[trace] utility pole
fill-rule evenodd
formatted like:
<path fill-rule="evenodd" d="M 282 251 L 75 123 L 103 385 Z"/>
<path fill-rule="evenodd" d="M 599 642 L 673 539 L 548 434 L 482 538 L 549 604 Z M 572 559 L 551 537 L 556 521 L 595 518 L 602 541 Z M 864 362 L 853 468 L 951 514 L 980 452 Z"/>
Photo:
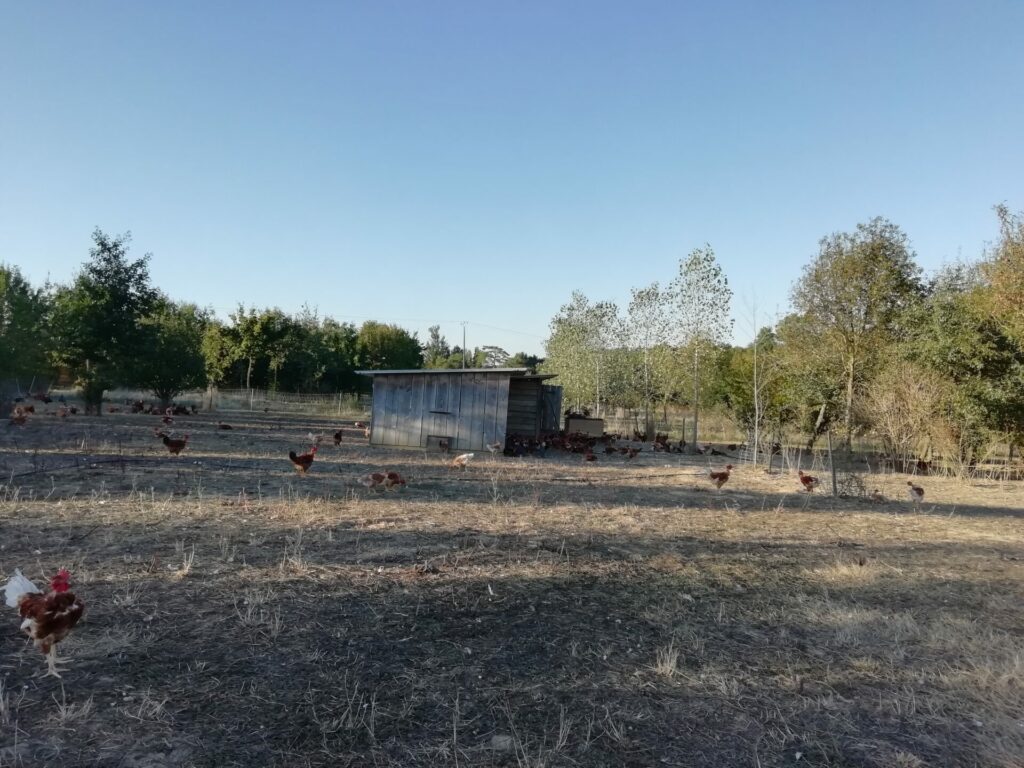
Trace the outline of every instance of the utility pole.
<path fill-rule="evenodd" d="M 462 347 L 463 355 L 462 368 L 464 369 L 467 367 L 466 362 L 467 362 L 466 341 L 466 329 L 467 321 L 461 321 L 463 338 L 462 339 Z"/>

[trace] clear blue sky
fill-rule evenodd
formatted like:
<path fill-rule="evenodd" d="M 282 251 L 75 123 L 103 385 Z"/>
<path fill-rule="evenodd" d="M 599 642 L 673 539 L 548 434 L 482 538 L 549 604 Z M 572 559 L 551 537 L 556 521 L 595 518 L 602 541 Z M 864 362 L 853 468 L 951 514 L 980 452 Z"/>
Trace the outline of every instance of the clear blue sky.
<path fill-rule="evenodd" d="M 214 307 L 223 316 L 239 302 L 297 310 L 304 302 L 342 320 L 382 319 L 421 331 L 435 321 L 457 342 L 460 318 L 471 321 L 468 343 L 540 352 L 550 318 L 573 290 L 624 303 L 630 286 L 672 279 L 680 257 L 706 242 L 714 247 L 737 293 L 736 312 L 755 294 L 764 313 L 786 308 L 789 287 L 824 235 L 882 214 L 906 229 L 926 270 L 959 257 L 975 258 L 996 234 L 994 203 L 1024 209 L 1024 2 L 606 2 L 586 1 L 38 3 L 3 0 L 0 4 L 0 260 L 18 265 L 34 280 L 68 280 L 87 255 L 92 228 L 134 233 L 134 253 L 153 252 L 152 277 L 172 297 Z M 750 336 L 740 318 L 737 340 Z"/>

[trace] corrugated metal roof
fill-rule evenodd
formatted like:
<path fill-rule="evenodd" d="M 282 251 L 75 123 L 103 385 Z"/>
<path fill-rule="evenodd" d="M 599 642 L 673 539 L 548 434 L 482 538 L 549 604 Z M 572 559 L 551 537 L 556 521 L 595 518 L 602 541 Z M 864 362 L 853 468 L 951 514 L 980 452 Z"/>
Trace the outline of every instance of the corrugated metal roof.
<path fill-rule="evenodd" d="M 478 374 L 482 373 L 491 374 L 507 374 L 521 376 L 529 374 L 529 368 L 468 368 L 464 369 L 422 369 L 368 370 L 354 371 L 360 375 L 370 376 L 389 375 L 422 375 L 431 374 L 435 375 L 466 374 Z"/>

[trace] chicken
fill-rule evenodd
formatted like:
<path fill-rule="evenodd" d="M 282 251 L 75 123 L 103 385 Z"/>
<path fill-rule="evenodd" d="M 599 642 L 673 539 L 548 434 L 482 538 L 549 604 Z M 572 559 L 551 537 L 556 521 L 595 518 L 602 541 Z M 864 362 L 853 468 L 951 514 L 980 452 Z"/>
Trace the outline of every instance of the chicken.
<path fill-rule="evenodd" d="M 594 462 L 597 460 L 597 456 L 593 452 L 592 450 L 588 448 L 586 453 L 583 458 L 585 462 Z"/>
<path fill-rule="evenodd" d="M 448 438 L 443 438 L 438 440 L 438 446 L 441 451 L 445 453 L 448 453 L 450 449 L 450 444 Z"/>
<path fill-rule="evenodd" d="M 813 492 L 814 488 L 818 486 L 819 482 L 818 478 L 805 474 L 801 469 L 798 472 L 799 479 L 804 489 L 808 492 Z"/>
<path fill-rule="evenodd" d="M 869 498 L 872 502 L 877 503 L 885 503 L 885 497 L 880 490 L 876 488 L 869 494 Z"/>
<path fill-rule="evenodd" d="M 9 607 L 17 608 L 22 619 L 21 628 L 34 642 L 35 647 L 48 656 L 48 671 L 46 676 L 60 677 L 57 665 L 56 644 L 66 637 L 84 614 L 84 603 L 69 591 L 69 572 L 65 569 L 60 569 L 50 582 L 50 591 L 44 594 L 16 568 L 14 575 L 4 587 L 6 603 Z"/>
<path fill-rule="evenodd" d="M 229 424 L 218 421 L 217 425 L 217 429 L 222 430 L 231 430 L 234 428 Z"/>
<path fill-rule="evenodd" d="M 708 470 L 708 476 L 711 481 L 715 483 L 717 489 L 721 489 L 729 479 L 733 465 L 730 464 L 725 466 L 725 470 L 717 471 Z"/>
<path fill-rule="evenodd" d="M 375 472 L 367 475 L 359 479 L 359 483 L 365 487 L 372 489 L 384 484 L 387 479 L 387 475 L 383 473 Z"/>
<path fill-rule="evenodd" d="M 314 460 L 315 455 L 318 449 L 318 445 L 312 445 L 308 453 L 298 455 L 293 451 L 289 451 L 289 458 L 297 470 L 302 474 L 306 474 L 310 468 Z"/>
<path fill-rule="evenodd" d="M 27 423 L 28 415 L 21 405 L 14 407 L 11 415 L 9 424 L 14 425 L 22 426 Z"/>
<path fill-rule="evenodd" d="M 908 481 L 908 496 L 912 503 L 915 510 L 919 509 L 920 505 L 924 498 L 925 492 L 922 486 L 915 485 L 912 481 Z"/>
<path fill-rule="evenodd" d="M 365 427 L 364 430 L 364 435 L 366 439 L 370 439 L 371 437 L 371 428 L 369 427 Z"/>
<path fill-rule="evenodd" d="M 392 471 L 388 471 L 385 475 L 385 478 L 383 482 L 385 489 L 389 489 L 398 486 L 404 486 L 408 483 L 400 473 Z"/>
<path fill-rule="evenodd" d="M 185 449 L 189 439 L 188 433 L 182 439 L 171 439 L 166 433 L 158 431 L 155 435 L 160 438 L 168 450 L 171 455 L 180 455 L 181 451 Z"/>
<path fill-rule="evenodd" d="M 174 420 L 171 416 L 166 415 L 161 418 L 162 423 L 166 424 L 164 425 L 169 425 L 173 424 Z"/>
<path fill-rule="evenodd" d="M 503 450 L 504 446 L 501 442 L 496 442 L 486 445 L 489 452 L 494 455 Z"/>
<path fill-rule="evenodd" d="M 626 452 L 627 460 L 630 460 L 634 458 L 641 452 L 639 448 L 628 448 Z"/>
<path fill-rule="evenodd" d="M 475 453 L 464 453 L 453 458 L 448 465 L 451 468 L 465 469 L 469 462 L 474 457 Z"/>
<path fill-rule="evenodd" d="M 333 438 L 335 446 L 340 446 L 342 442 L 343 436 L 343 430 L 338 430 L 333 434 Z"/>

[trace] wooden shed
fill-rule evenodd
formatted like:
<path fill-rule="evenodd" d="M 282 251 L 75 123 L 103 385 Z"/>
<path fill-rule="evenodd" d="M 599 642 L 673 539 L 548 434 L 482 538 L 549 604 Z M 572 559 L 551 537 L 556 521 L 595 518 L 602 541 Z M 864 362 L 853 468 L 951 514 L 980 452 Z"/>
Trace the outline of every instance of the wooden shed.
<path fill-rule="evenodd" d="M 358 371 L 373 378 L 371 445 L 384 446 L 433 447 L 446 438 L 452 451 L 482 450 L 489 444 L 504 443 L 510 434 L 538 438 L 543 433 L 559 430 L 562 388 L 544 384 L 552 375 L 531 374 L 526 368 L 487 368 L 481 369 L 447 369 Z"/>

